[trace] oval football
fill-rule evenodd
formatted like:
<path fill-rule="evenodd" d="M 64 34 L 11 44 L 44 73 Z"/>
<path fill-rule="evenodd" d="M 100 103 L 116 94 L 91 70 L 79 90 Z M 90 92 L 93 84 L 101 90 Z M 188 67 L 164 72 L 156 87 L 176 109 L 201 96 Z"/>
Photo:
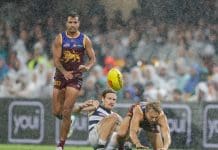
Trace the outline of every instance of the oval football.
<path fill-rule="evenodd" d="M 107 75 L 107 80 L 108 84 L 112 89 L 116 91 L 120 90 L 123 86 L 123 82 L 122 73 L 118 70 L 119 69 L 114 68 L 110 69 L 110 70 Z"/>

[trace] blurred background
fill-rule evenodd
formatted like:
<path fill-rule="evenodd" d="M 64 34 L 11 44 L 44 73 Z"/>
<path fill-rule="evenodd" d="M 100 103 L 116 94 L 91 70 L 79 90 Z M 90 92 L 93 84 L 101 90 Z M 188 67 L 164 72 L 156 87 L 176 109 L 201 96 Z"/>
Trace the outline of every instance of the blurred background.
<path fill-rule="evenodd" d="M 81 102 L 91 98 L 98 98 L 101 91 L 107 87 L 106 76 L 109 69 L 113 67 L 117 67 L 122 71 L 124 79 L 124 87 L 119 93 L 118 103 L 130 103 L 138 102 L 148 97 L 153 100 L 158 99 L 165 103 L 176 106 L 179 104 L 185 105 L 184 110 L 193 110 L 196 108 L 202 115 L 206 104 L 214 103 L 216 105 L 218 98 L 218 0 L 124 0 L 113 0 L 109 1 L 99 0 L 64 0 L 60 1 L 56 0 L 49 0 L 45 1 L 41 0 L 0 0 L 0 7 L 0 103 L 1 107 L 10 105 L 9 101 L 24 99 L 28 101 L 37 99 L 43 103 L 50 103 L 51 96 L 52 92 L 54 68 L 52 59 L 51 46 L 56 35 L 65 30 L 65 18 L 68 12 L 73 11 L 77 11 L 80 15 L 81 26 L 80 30 L 89 36 L 92 40 L 97 59 L 97 64 L 85 77 L 79 100 Z M 214 142 L 210 134 L 209 142 L 203 135 L 207 134 L 199 128 L 204 144 L 211 144 L 218 143 L 217 138 L 218 130 L 214 130 Z M 205 126 L 203 119 L 200 119 L 200 126 Z M 208 106 L 207 113 L 209 108 L 216 110 L 218 107 L 212 107 Z M 190 113 L 191 116 L 196 113 Z M 210 129 L 206 127 L 206 131 Z"/>

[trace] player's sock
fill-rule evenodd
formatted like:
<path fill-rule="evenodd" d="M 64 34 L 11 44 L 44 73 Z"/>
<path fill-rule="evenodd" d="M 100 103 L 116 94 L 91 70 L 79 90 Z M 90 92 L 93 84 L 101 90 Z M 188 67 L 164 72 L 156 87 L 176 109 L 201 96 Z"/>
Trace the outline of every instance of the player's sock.
<path fill-rule="evenodd" d="M 104 150 L 105 149 L 105 145 L 99 145 L 94 149 L 97 150 Z"/>
<path fill-rule="evenodd" d="M 107 145 L 106 150 L 114 150 L 117 146 L 118 145 L 117 138 L 117 132 L 113 132 L 113 133 L 108 144 Z"/>
<path fill-rule="evenodd" d="M 98 144 L 101 145 L 106 145 L 106 141 L 101 139 L 100 138 Z"/>
<path fill-rule="evenodd" d="M 96 150 L 104 150 L 105 148 L 105 144 L 106 146 L 107 141 L 100 139 L 98 140 L 98 144 L 95 149 Z"/>
<path fill-rule="evenodd" d="M 126 150 L 132 150 L 132 143 L 128 141 L 126 143 L 125 141 L 124 148 Z"/>
<path fill-rule="evenodd" d="M 57 147 L 62 147 L 62 150 L 64 148 L 65 140 L 60 140 L 59 145 L 58 143 Z"/>
<path fill-rule="evenodd" d="M 63 116 L 61 115 L 56 115 L 56 117 L 60 120 L 64 119 L 63 118 Z"/>
<path fill-rule="evenodd" d="M 105 149 L 106 141 L 101 139 L 100 138 L 98 144 L 95 149 L 96 150 L 104 150 Z"/>
<path fill-rule="evenodd" d="M 73 133 L 74 127 L 75 122 L 76 118 L 74 115 L 71 115 L 71 123 L 70 128 L 68 133 L 67 138 L 71 137 Z"/>

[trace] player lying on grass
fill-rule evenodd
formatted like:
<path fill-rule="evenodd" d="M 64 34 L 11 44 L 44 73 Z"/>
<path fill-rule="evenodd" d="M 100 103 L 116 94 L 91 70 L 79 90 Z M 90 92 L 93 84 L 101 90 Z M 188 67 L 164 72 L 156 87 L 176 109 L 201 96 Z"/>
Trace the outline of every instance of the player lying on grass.
<path fill-rule="evenodd" d="M 160 102 L 142 102 L 131 106 L 129 110 L 129 111 L 124 119 L 121 123 L 118 132 L 114 132 L 112 135 L 111 139 L 106 149 L 109 150 L 115 149 L 118 145 L 122 145 L 122 143 L 130 137 L 131 142 L 134 144 L 137 149 L 145 149 L 149 147 L 142 145 L 137 135 L 140 130 L 140 129 L 144 129 L 151 144 L 154 150 L 168 150 L 169 147 L 171 143 L 171 138 L 167 118 L 160 106 Z"/>
<path fill-rule="evenodd" d="M 105 149 L 105 147 L 110 138 L 113 131 L 115 131 L 122 119 L 118 114 L 112 111 L 116 103 L 117 99 L 117 97 L 116 92 L 110 89 L 107 89 L 102 92 L 101 100 L 101 104 L 96 100 L 89 100 L 80 105 L 76 105 L 74 109 L 73 110 L 74 113 L 77 113 L 83 111 L 89 112 L 88 119 L 89 117 L 89 128 L 88 126 L 89 132 L 89 141 L 93 148 L 96 149 Z"/>

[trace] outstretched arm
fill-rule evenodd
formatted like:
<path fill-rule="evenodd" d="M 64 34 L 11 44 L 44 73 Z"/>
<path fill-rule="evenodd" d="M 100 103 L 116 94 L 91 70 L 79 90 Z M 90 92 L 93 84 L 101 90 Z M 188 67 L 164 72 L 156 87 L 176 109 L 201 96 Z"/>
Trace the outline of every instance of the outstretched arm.
<path fill-rule="evenodd" d="M 159 123 L 162 136 L 163 140 L 163 148 L 158 149 L 160 150 L 168 150 L 169 146 L 170 146 L 171 142 L 170 130 L 168 124 L 167 117 L 163 114 L 159 120 L 158 123 Z"/>
<path fill-rule="evenodd" d="M 79 104 L 75 104 L 74 108 L 73 109 L 73 113 L 80 113 L 81 111 L 84 112 L 88 112 L 96 110 L 98 108 L 99 104 L 98 100 L 88 100 L 83 103 Z"/>
<path fill-rule="evenodd" d="M 143 113 L 139 105 L 138 105 L 136 106 L 135 106 L 133 110 L 133 114 L 130 124 L 130 137 L 132 142 L 136 147 L 137 148 L 145 148 L 145 149 L 149 147 L 147 147 L 142 145 L 139 139 L 138 138 L 138 132 L 140 128 L 140 121 L 144 120 L 143 119 Z"/>

